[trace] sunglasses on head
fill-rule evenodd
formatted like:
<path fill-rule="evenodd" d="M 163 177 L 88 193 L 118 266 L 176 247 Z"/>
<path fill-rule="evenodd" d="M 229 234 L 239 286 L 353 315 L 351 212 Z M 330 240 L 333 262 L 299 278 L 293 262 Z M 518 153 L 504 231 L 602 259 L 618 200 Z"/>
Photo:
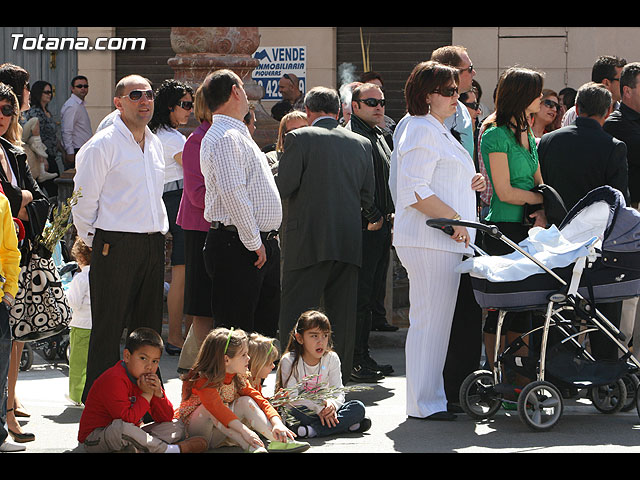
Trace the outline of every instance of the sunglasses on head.
<path fill-rule="evenodd" d="M 149 89 L 150 90 L 132 90 L 128 95 L 124 95 L 120 96 L 122 98 L 127 97 L 131 100 L 135 102 L 135 101 L 139 101 L 142 98 L 143 94 L 145 95 L 147 100 L 153 100 L 155 96 L 153 90 Z"/>
<path fill-rule="evenodd" d="M 554 108 L 557 110 L 559 110 L 559 104 L 549 99 L 546 99 L 542 101 L 543 104 L 549 108 Z"/>
<path fill-rule="evenodd" d="M 6 104 L 1 107 L 0 108 L 0 112 L 1 114 L 7 117 L 11 117 L 15 114 L 15 110 L 14 106 L 9 104 Z"/>
<path fill-rule="evenodd" d="M 456 87 L 446 87 L 436 90 L 433 91 L 433 92 L 445 97 L 452 97 L 457 94 L 458 94 L 458 88 Z"/>
<path fill-rule="evenodd" d="M 384 107 L 386 103 L 386 99 L 365 98 L 367 99 L 361 99 L 355 100 L 359 103 L 361 102 L 368 106 L 373 107 L 377 107 L 375 106 L 380 105 L 382 107 Z"/>
<path fill-rule="evenodd" d="M 194 102 L 192 101 L 182 101 L 177 104 L 177 105 L 185 110 L 190 110 L 193 108 Z"/>

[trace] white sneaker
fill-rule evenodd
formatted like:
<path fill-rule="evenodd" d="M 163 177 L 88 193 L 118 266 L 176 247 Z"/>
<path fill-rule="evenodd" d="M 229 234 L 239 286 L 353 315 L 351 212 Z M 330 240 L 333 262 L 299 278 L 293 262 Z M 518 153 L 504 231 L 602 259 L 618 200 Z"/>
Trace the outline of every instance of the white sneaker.
<path fill-rule="evenodd" d="M 7 439 L 1 444 L 0 445 L 0 452 L 7 452 L 5 453 L 13 452 L 17 452 L 26 450 L 26 446 L 22 444 L 19 444 Z"/>

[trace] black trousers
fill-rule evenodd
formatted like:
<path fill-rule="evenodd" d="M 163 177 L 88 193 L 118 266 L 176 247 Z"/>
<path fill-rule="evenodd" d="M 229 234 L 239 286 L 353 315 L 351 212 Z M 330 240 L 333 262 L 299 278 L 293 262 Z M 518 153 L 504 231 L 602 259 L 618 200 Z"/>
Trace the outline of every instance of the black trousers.
<path fill-rule="evenodd" d="M 256 253 L 247 249 L 241 241 L 237 232 L 223 229 L 209 229 L 204 248 L 204 257 L 205 267 L 211 279 L 211 309 L 215 326 L 221 326 L 239 328 L 249 332 L 256 332 L 271 337 L 276 337 L 280 304 L 280 250 L 277 238 L 266 239 L 266 234 L 262 234 L 267 260 L 260 270 L 254 264 L 257 259 Z"/>
<path fill-rule="evenodd" d="M 358 277 L 356 335 L 354 353 L 354 363 L 356 364 L 367 354 L 369 349 L 368 344 L 374 313 L 379 301 L 384 302 L 384 296 L 386 285 L 387 271 L 390 259 L 390 252 L 392 237 L 391 226 L 386 220 L 380 230 L 374 231 L 363 229 L 362 262 Z"/>
<path fill-rule="evenodd" d="M 480 364 L 482 348 L 482 309 L 475 300 L 469 274 L 461 274 L 460 283 L 452 325 L 446 361 L 443 372 L 446 396 L 449 403 L 459 403 L 459 392 L 462 383 L 467 376 L 479 368 Z"/>
<path fill-rule="evenodd" d="M 300 314 L 311 309 L 323 311 L 328 317 L 332 326 L 334 351 L 339 355 L 341 362 L 343 383 L 349 382 L 351 373 L 355 340 L 358 275 L 359 267 L 353 264 L 335 261 L 323 261 L 305 268 L 284 271 L 282 283 L 282 305 L 279 321 L 279 335 L 282 348 L 286 348 L 290 333 L 294 327 Z"/>
<path fill-rule="evenodd" d="M 90 273 L 90 294 L 92 318 L 92 326 L 87 363 L 86 383 L 82 397 L 85 401 L 92 383 L 106 370 L 114 365 L 120 358 L 120 344 L 124 329 L 130 332 L 140 327 L 148 327 L 162 333 L 164 268 L 164 237 L 161 233 L 147 234 L 96 230 L 92 246 L 92 259 Z"/>

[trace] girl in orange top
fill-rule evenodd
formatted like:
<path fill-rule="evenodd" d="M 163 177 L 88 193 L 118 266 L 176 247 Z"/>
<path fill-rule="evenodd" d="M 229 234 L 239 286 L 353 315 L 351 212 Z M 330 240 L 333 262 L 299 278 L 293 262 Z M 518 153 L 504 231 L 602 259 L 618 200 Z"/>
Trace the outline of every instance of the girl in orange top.
<path fill-rule="evenodd" d="M 282 451 L 289 452 L 303 451 L 309 448 L 309 443 L 293 441 L 295 434 L 286 428 L 277 412 L 250 382 L 248 346 L 248 337 L 244 331 L 224 328 L 216 328 L 207 335 L 201 347 L 193 367 L 183 379 L 182 401 L 174 417 L 184 422 L 187 436 L 201 436 L 209 440 L 209 448 L 237 445 L 250 452 Z M 267 450 L 258 433 L 270 441 Z"/>

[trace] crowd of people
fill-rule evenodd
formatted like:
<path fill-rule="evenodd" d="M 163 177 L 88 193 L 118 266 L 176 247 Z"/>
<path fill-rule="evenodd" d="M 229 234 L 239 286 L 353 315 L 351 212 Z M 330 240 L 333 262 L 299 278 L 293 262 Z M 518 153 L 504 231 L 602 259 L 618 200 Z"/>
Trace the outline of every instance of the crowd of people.
<path fill-rule="evenodd" d="M 61 169 L 75 168 L 74 188 L 82 193 L 72 211 L 76 239 L 72 252 L 80 267 L 67 292 L 72 309 L 69 398 L 83 408 L 77 440 L 89 451 L 199 452 L 225 445 L 237 445 L 250 452 L 307 451 L 305 438 L 369 430 L 371 423 L 360 400 L 344 401 L 348 382 L 374 382 L 394 373 L 393 365 L 381 365 L 370 356 L 369 335 L 372 330 L 390 331 L 383 302 L 393 249 L 408 275 L 410 305 L 406 349 L 407 417 L 428 420 L 453 421 L 462 410 L 457 397 L 462 380 L 480 365 L 483 347 L 489 364 L 494 360 L 496 324 L 495 312 L 482 312 L 474 300 L 469 276 L 454 271 L 477 243 L 491 256 L 506 253 L 501 242 L 458 224 L 450 235 L 424 225 L 428 217 L 490 222 L 516 243 L 526 238 L 531 227 L 549 227 L 540 185 L 556 188 L 568 209 L 592 189 L 605 184 L 620 190 L 629 204 L 637 209 L 640 192 L 634 181 L 638 174 L 640 95 L 637 86 L 640 64 L 605 55 L 594 63 L 590 83 L 556 92 L 545 85 L 543 72 L 514 66 L 502 72 L 493 94 L 495 111 L 482 111 L 482 94 L 468 50 L 461 46 L 444 46 L 414 67 L 405 84 L 406 115 L 397 122 L 385 115 L 384 80 L 373 71 L 341 90 L 316 85 L 303 95 L 296 75 L 286 73 L 279 82 L 283 99 L 271 109 L 280 126 L 275 144 L 261 149 L 252 138 L 256 120 L 240 76 L 228 69 L 212 71 L 196 89 L 172 78 L 156 88 L 142 75 L 127 75 L 115 85 L 114 110 L 93 133 L 84 103 L 89 84 L 85 76 L 74 77 L 62 114 L 62 130 L 57 134 L 48 109 L 53 87 L 45 81 L 29 85 L 28 71 L 8 63 L 0 67 L 1 225 L 14 218 L 39 226 L 56 189 L 52 180 Z M 22 406 L 14 393 L 21 342 L 13 342 L 4 316 L 17 292 L 17 272 L 28 255 L 29 241 L 18 244 L 3 228 L 0 253 L 5 279 L 0 315 L 2 326 L 2 366 L 3 414 L 8 430 L 0 429 L 0 451 L 17 451 L 34 438 L 15 419 Z M 163 353 L 180 356 L 183 390 L 179 406 L 166 399 L 158 360 Z M 602 306 L 610 320 L 631 339 L 635 323 L 635 300 Z M 262 392 L 263 381 L 276 368 L 276 392 L 289 388 L 295 398 L 277 409 Z M 162 340 L 166 234 L 171 234 L 171 280 L 167 297 L 169 338 Z M 506 343 L 532 327 L 530 312 L 507 314 Z M 594 333 L 589 346 L 597 359 L 617 355 Z M 332 396 L 311 401 L 303 395 L 324 383 L 332 386 Z M 198 124 L 186 138 L 181 131 L 193 114 Z M 127 340 L 121 354 L 121 339 L 126 330 Z M 514 391 L 523 379 L 513 377 Z"/>

